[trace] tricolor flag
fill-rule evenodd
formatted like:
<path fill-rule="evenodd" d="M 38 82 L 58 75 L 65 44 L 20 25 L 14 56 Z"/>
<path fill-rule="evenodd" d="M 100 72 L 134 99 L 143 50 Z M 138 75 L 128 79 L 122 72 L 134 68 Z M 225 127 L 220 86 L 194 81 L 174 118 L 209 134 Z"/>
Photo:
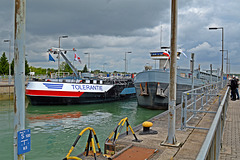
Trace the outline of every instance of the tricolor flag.
<path fill-rule="evenodd" d="M 55 62 L 54 58 L 52 57 L 50 53 L 49 54 L 49 61 L 54 61 Z"/>
<path fill-rule="evenodd" d="M 170 56 L 168 52 L 166 51 L 164 51 L 163 54 L 164 55 L 168 56 L 170 60 Z"/>
<path fill-rule="evenodd" d="M 80 57 L 75 53 L 74 54 L 74 61 L 77 61 L 81 63 Z"/>
<path fill-rule="evenodd" d="M 186 57 L 187 59 L 187 56 L 184 52 L 180 52 Z"/>

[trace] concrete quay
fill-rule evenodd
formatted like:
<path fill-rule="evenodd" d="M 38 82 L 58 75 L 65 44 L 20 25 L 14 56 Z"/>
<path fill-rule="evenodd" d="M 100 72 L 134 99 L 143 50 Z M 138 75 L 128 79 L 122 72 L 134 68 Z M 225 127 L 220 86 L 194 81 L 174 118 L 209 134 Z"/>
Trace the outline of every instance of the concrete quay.
<path fill-rule="evenodd" d="M 9 83 L 8 85 L 8 81 L 0 81 L 0 100 L 6 100 L 13 99 L 14 95 L 14 80 L 12 80 L 10 85 Z M 28 81 L 26 81 L 25 83 L 25 87 L 27 85 Z"/>
<path fill-rule="evenodd" d="M 231 101 L 230 99 L 227 114 L 227 118 L 225 124 L 224 132 L 223 135 L 223 139 L 222 148 L 220 154 L 220 160 L 239 160 L 240 158 L 240 100 L 235 101 Z"/>
<path fill-rule="evenodd" d="M 14 84 L 13 82 L 10 84 L 7 83 L 9 82 L 5 82 L 1 81 L 0 84 L 0 100 L 6 100 L 13 99 L 14 93 Z"/>
<path fill-rule="evenodd" d="M 129 159 L 168 160 L 176 159 L 179 160 L 195 160 L 201 148 L 207 134 L 209 130 L 197 129 L 190 129 L 178 130 L 181 126 L 181 110 L 180 106 L 177 106 L 176 113 L 176 131 L 175 135 L 178 143 L 182 145 L 175 147 L 171 146 L 163 146 L 159 144 L 166 141 L 168 134 L 168 113 L 167 111 L 155 117 L 150 120 L 154 125 L 150 129 L 157 131 L 159 134 L 145 135 L 138 135 L 143 130 L 141 125 L 135 128 L 135 133 L 138 139 L 144 141 L 140 142 L 133 142 L 134 137 L 130 133 L 126 136 L 120 137 L 117 143 L 121 148 L 126 147 L 131 148 L 131 146 L 135 146 L 146 150 L 145 158 L 142 154 L 140 159 L 134 156 L 143 151 L 136 149 L 129 152 L 124 155 L 124 151 L 120 151 L 111 158 L 116 159 Z M 229 159 L 238 155 L 239 158 L 240 153 L 236 151 L 239 151 L 235 147 L 239 146 L 239 138 L 238 134 L 240 130 L 238 124 L 240 117 L 235 113 L 237 113 L 236 109 L 239 105 L 240 101 L 236 101 L 230 102 L 230 106 L 236 106 L 234 110 L 230 108 L 228 111 L 229 116 L 226 125 L 224 136 L 223 148 L 221 154 L 221 158 L 230 157 Z M 192 120 L 188 122 L 188 125 L 206 128 L 210 128 L 210 127 L 215 116 L 215 114 L 211 113 L 198 113 L 196 117 Z M 205 110 L 212 111 L 217 111 L 218 107 L 218 97 L 214 97 L 210 102 L 205 108 Z M 153 149 L 151 154 L 147 155 L 147 149 Z M 229 131 L 229 128 L 237 130 L 235 133 Z M 222 90 L 219 94 L 224 95 L 226 90 Z M 234 113 L 234 119 L 230 112 Z M 230 134 L 236 134 L 236 138 L 232 135 Z M 122 154 L 124 158 L 119 158 Z M 230 122 L 233 125 L 229 125 Z M 240 113 L 240 111 L 237 112 Z M 235 142 L 238 141 L 238 143 Z"/>

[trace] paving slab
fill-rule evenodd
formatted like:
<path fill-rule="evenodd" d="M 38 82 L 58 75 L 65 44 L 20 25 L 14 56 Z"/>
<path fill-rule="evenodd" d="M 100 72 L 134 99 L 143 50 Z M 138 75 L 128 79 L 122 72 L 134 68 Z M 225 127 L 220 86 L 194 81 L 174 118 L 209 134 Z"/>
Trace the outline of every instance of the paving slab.
<path fill-rule="evenodd" d="M 227 117 L 223 134 L 223 139 L 222 148 L 220 154 L 220 160 L 224 160 L 228 159 L 235 160 L 239 160 L 240 158 L 240 100 L 232 101 L 230 99 L 229 104 L 229 106 L 227 112 Z"/>

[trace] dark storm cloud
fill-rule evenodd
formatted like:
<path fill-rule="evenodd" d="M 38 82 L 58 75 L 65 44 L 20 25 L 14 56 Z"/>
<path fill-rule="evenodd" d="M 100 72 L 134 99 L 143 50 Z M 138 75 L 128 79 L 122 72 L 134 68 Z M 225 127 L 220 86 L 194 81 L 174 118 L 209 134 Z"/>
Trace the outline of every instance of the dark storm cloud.
<path fill-rule="evenodd" d="M 35 1 L 27 1 L 27 29 L 31 34 L 35 34 L 44 35 L 51 34 L 66 33 L 74 35 L 93 35 L 97 34 L 112 35 L 118 35 L 127 36 L 131 35 L 133 31 L 138 30 L 142 28 L 151 28 L 159 24 L 160 20 L 164 22 L 169 22 L 169 10 L 170 2 L 166 1 L 150 0 L 146 1 L 132 0 L 131 1 L 125 0 L 114 0 L 110 1 L 104 0 L 57 0 L 47 0 Z"/>
<path fill-rule="evenodd" d="M 51 47 L 58 47 L 58 38 L 62 35 L 67 35 L 70 37 L 61 40 L 61 47 L 66 48 L 76 48 L 78 53 L 82 60 L 82 64 L 76 64 L 79 69 L 82 69 L 87 60 L 87 56 L 82 53 L 89 52 L 91 56 L 92 69 L 101 69 L 104 62 L 107 63 L 106 70 L 111 71 L 116 70 L 123 71 L 124 62 L 123 59 L 125 51 L 130 51 L 133 53 L 128 55 L 129 71 L 134 72 L 138 72 L 142 70 L 144 65 L 148 63 L 155 67 L 155 61 L 150 59 L 149 51 L 160 49 L 160 43 L 164 46 L 170 46 L 170 0 L 27 0 L 26 21 L 26 51 L 28 62 L 32 65 L 38 67 L 57 67 L 57 63 L 53 63 L 48 62 L 48 58 L 47 49 Z M 238 10 L 239 2 L 230 0 L 227 4 L 224 0 L 204 0 L 180 0 L 178 3 L 178 46 L 187 54 L 188 58 L 183 57 L 178 62 L 178 66 L 189 68 L 190 53 L 194 52 L 196 56 L 196 65 L 201 64 L 202 68 L 209 68 L 209 64 L 212 63 L 215 69 L 220 67 L 221 59 L 221 30 L 210 31 L 208 27 L 224 27 L 224 49 L 229 49 L 229 56 L 233 65 L 232 70 L 238 71 L 239 66 L 240 34 L 240 11 Z M 13 42 L 13 21 L 14 1 L 5 0 L 1 0 L 0 11 L 0 39 L 11 39 Z M 8 51 L 8 44 L 0 42 L 1 46 L 0 51 Z M 73 58 L 72 53 L 67 54 L 69 60 Z"/>

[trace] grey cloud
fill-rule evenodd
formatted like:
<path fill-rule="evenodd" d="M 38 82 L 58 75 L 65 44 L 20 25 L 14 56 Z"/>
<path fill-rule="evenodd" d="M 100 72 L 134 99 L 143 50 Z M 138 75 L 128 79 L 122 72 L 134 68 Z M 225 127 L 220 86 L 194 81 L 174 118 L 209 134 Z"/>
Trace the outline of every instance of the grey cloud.
<path fill-rule="evenodd" d="M 28 1 L 27 6 L 27 30 L 31 33 L 44 35 L 49 34 L 66 33 L 74 35 L 93 35 L 97 34 L 114 35 L 121 35 L 127 36 L 136 30 L 143 28 L 151 28 L 159 24 L 160 20 L 162 21 L 169 22 L 169 14 L 170 16 L 169 7 L 170 6 L 169 2 L 153 0 L 147 1 L 141 1 L 137 0 L 127 1 L 126 0 L 120 1 L 109 1 L 101 0 L 95 1 L 91 0 L 87 1 L 82 0 L 80 1 L 73 0 L 65 1 L 61 0 L 53 1 L 55 0 L 49 1 L 44 0 L 42 1 Z"/>
<path fill-rule="evenodd" d="M 123 62 L 124 51 L 133 51 L 132 55 L 128 55 L 129 61 L 129 71 L 136 72 L 143 70 L 143 67 L 147 62 L 154 66 L 156 62 L 150 59 L 149 51 L 159 49 L 160 45 L 160 25 L 162 25 L 162 46 L 169 46 L 170 42 L 170 1 L 162 0 L 66 0 L 27 0 L 26 31 L 26 50 L 27 58 L 30 64 L 37 67 L 57 67 L 57 62 L 48 62 L 46 50 L 51 47 L 58 47 L 58 37 L 62 35 L 68 35 L 69 37 L 60 41 L 63 48 L 76 48 L 78 53 L 82 60 L 82 64 L 75 64 L 80 70 L 87 61 L 87 58 L 84 52 L 91 52 L 92 69 L 101 69 L 104 62 L 109 64 L 106 67 L 107 71 L 111 71 L 116 70 L 123 71 L 124 60 Z M 240 44 L 239 34 L 240 20 L 239 16 L 240 12 L 237 8 L 239 2 L 233 1 L 227 3 L 223 0 L 205 0 L 207 1 L 197 0 L 192 1 L 186 0 L 177 1 L 179 5 L 178 14 L 178 46 L 182 48 L 188 56 L 192 52 L 196 52 L 196 64 L 200 64 L 208 69 L 211 62 L 216 68 L 220 66 L 221 58 L 221 31 L 209 31 L 207 27 L 218 26 L 224 26 L 224 48 L 229 50 L 229 54 L 233 65 L 232 69 L 238 72 L 240 58 L 238 53 L 240 49 L 239 42 Z M 2 0 L 0 8 L 0 20 L 1 24 L 0 33 L 0 39 L 6 39 L 11 38 L 13 41 L 13 1 L 6 0 Z M 178 65 L 182 67 L 189 67 L 189 57 L 178 61 Z M 8 50 L 8 46 L 0 42 L 1 47 L 0 52 Z M 67 58 L 72 59 L 72 54 L 69 53 Z"/>

